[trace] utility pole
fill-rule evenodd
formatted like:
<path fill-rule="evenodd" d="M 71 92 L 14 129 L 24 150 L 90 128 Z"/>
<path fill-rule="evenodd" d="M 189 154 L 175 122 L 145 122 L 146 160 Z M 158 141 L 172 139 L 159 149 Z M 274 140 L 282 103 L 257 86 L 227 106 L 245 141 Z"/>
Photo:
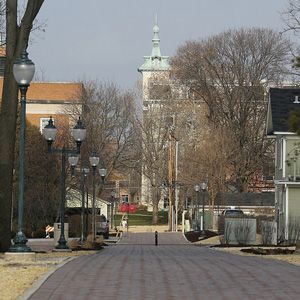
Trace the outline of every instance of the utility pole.
<path fill-rule="evenodd" d="M 173 231 L 174 229 L 174 215 L 173 208 L 174 188 L 174 160 L 174 141 L 173 132 L 174 128 L 171 124 L 168 128 L 168 186 L 169 194 L 169 221 L 168 223 L 169 231 Z"/>
<path fill-rule="evenodd" d="M 178 196 L 179 192 L 178 187 L 178 140 L 176 140 L 175 145 L 176 145 L 175 148 L 175 229 L 176 233 L 178 229 L 178 200 L 179 202 Z"/>

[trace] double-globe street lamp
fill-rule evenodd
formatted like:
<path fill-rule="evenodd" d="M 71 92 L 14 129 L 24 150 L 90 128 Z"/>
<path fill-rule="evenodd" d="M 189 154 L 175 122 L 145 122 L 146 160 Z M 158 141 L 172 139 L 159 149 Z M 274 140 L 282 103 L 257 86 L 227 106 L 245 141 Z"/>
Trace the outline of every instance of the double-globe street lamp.
<path fill-rule="evenodd" d="M 33 62 L 28 58 L 28 54 L 24 48 L 21 54 L 20 58 L 16 60 L 13 66 L 13 74 L 19 88 L 21 96 L 20 103 L 21 101 L 20 118 L 20 133 L 19 156 L 19 187 L 18 210 L 18 231 L 14 239 L 14 244 L 10 247 L 8 251 L 13 252 L 29 252 L 31 251 L 30 247 L 26 245 L 27 239 L 23 232 L 24 220 L 24 188 L 25 154 L 25 143 L 26 121 L 26 94 L 31 81 L 33 78 L 35 70 L 35 66 Z"/>
<path fill-rule="evenodd" d="M 111 229 L 115 228 L 115 208 L 116 204 L 115 206 L 116 198 L 117 194 L 115 190 L 112 190 L 111 195 L 111 212 L 110 223 Z"/>
<path fill-rule="evenodd" d="M 196 215 L 197 229 L 198 227 L 198 218 L 199 212 L 200 194 L 200 189 L 202 192 L 202 209 L 201 230 L 202 234 L 205 234 L 205 196 L 205 192 L 207 188 L 207 183 L 205 182 L 201 182 L 200 184 L 196 184 L 194 187 L 195 190 L 197 195 L 197 211 Z"/>
<path fill-rule="evenodd" d="M 65 186 L 66 170 L 66 158 L 68 157 L 69 162 L 74 168 L 78 161 L 78 156 L 80 153 L 80 149 L 82 141 L 84 141 L 86 134 L 86 130 L 82 123 L 80 117 L 72 131 L 72 135 L 76 143 L 77 147 L 74 149 L 68 149 L 64 146 L 61 148 L 53 148 L 52 145 L 55 139 L 57 133 L 57 129 L 53 123 L 51 115 L 49 121 L 43 130 L 43 134 L 48 144 L 48 153 L 61 153 L 61 189 L 60 212 L 60 216 L 61 228 L 60 237 L 58 243 L 55 248 L 62 250 L 68 250 L 69 248 L 66 241 L 64 233 L 65 211 L 65 206 L 66 190 Z"/>
<path fill-rule="evenodd" d="M 88 174 L 90 170 L 89 167 L 84 165 L 84 166 L 81 167 L 81 188 L 82 198 L 81 217 L 81 235 L 80 242 L 83 243 L 85 239 L 85 232 L 87 232 L 88 221 L 87 223 L 86 221 L 86 228 L 85 230 L 84 222 L 85 204 L 85 191 L 86 179 Z M 87 196 L 87 211 L 88 209 L 88 194 Z M 88 214 L 87 215 L 88 217 Z"/>
<path fill-rule="evenodd" d="M 199 211 L 200 195 L 200 185 L 198 184 L 197 183 L 194 187 L 194 189 L 196 193 L 196 209 L 195 218 L 196 226 L 196 230 L 199 230 Z"/>
<path fill-rule="evenodd" d="M 92 210 L 92 233 L 93 241 L 95 241 L 96 233 L 96 215 L 95 210 L 96 190 L 96 169 L 99 163 L 100 159 L 97 155 L 96 155 L 95 150 L 89 158 L 89 161 L 92 168 L 93 174 L 93 179 L 92 183 L 93 189 Z M 99 170 L 99 174 L 102 180 L 102 184 L 104 181 L 105 177 L 107 174 L 107 169 L 103 168 L 100 168 Z"/>

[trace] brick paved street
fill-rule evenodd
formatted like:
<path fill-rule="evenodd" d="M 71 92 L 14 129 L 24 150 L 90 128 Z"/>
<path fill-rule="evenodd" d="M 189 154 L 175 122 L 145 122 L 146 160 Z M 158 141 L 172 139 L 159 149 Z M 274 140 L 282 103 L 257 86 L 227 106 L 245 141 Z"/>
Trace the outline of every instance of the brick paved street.
<path fill-rule="evenodd" d="M 99 253 L 92 255 L 82 256 L 68 263 L 58 270 L 32 295 L 31 300 L 62 299 L 119 299 L 125 300 L 148 299 L 228 299 L 232 300 L 237 299 L 299 299 L 300 291 L 300 268 L 283 262 L 256 257 L 234 255 L 205 247 L 199 247 L 188 244 L 180 233 L 165 233 L 159 234 L 159 246 L 154 246 L 154 233 L 126 235 L 118 245 L 109 246 Z"/>

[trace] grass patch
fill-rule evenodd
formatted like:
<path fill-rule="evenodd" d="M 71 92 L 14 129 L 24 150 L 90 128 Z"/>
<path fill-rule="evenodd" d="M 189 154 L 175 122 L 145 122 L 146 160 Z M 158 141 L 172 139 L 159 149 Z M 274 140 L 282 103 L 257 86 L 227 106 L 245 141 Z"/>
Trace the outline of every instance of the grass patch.
<path fill-rule="evenodd" d="M 129 219 L 129 226 L 150 225 L 152 225 L 152 212 L 150 212 L 143 210 L 139 210 L 135 213 L 129 213 L 128 217 Z M 168 223 L 168 212 L 162 211 L 161 210 L 158 214 L 158 224 L 163 225 Z M 116 225 L 119 225 L 121 221 L 123 214 L 124 213 L 118 213 L 115 217 Z"/>

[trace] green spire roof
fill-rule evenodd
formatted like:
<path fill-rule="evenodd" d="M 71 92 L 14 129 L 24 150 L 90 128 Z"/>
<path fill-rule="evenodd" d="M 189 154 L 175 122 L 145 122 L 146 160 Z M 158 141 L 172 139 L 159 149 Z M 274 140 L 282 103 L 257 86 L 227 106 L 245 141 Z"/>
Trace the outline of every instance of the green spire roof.
<path fill-rule="evenodd" d="M 140 72 L 147 71 L 165 71 L 170 70 L 169 56 L 162 56 L 161 54 L 160 47 L 159 28 L 157 20 L 157 15 L 156 15 L 153 29 L 152 48 L 151 56 L 144 56 L 144 62 L 140 68 L 138 68 L 139 73 Z"/>

